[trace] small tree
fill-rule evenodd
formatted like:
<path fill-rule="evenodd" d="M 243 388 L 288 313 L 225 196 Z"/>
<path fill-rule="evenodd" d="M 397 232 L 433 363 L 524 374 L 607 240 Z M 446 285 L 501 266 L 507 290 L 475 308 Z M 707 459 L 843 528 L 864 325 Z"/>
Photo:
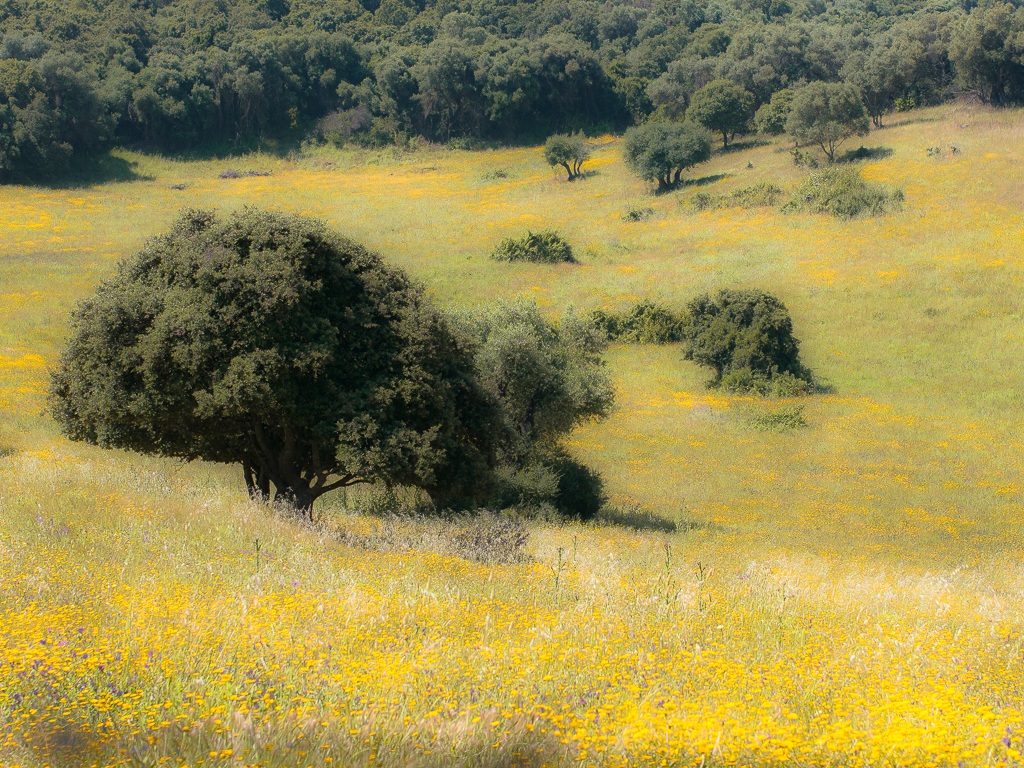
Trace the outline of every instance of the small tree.
<path fill-rule="evenodd" d="M 711 155 L 711 134 L 707 129 L 692 122 L 677 123 L 655 122 L 629 129 L 624 137 L 624 157 L 626 164 L 641 178 L 649 181 L 658 180 L 658 191 L 666 191 L 678 186 L 683 171 L 709 159 Z"/>
<path fill-rule="evenodd" d="M 862 100 L 874 126 L 881 129 L 884 114 L 893 106 L 895 99 L 901 95 L 923 69 L 927 58 L 925 49 L 921 42 L 913 39 L 904 33 L 887 32 L 874 38 L 869 49 L 851 53 L 841 70 L 844 78 L 859 89 Z"/>
<path fill-rule="evenodd" d="M 808 384 L 811 376 L 799 361 L 799 342 L 793 335 L 792 321 L 786 306 L 774 296 L 758 290 L 738 290 L 722 289 L 716 295 L 704 294 L 688 303 L 689 323 L 683 327 L 685 358 L 712 369 L 716 373 L 711 385 L 720 385 L 727 376 L 746 385 L 739 388 L 751 388 L 759 380 L 763 383 L 781 375 Z"/>
<path fill-rule="evenodd" d="M 798 143 L 819 145 L 827 156 L 830 164 L 834 162 L 835 151 L 845 140 L 855 135 L 862 136 L 868 134 L 870 122 L 863 103 L 856 87 L 846 83 L 813 82 L 801 88 L 794 96 L 786 125 L 787 131 Z"/>
<path fill-rule="evenodd" d="M 73 312 L 71 337 L 51 377 L 50 411 L 69 438 L 162 456 L 240 464 L 251 495 L 268 499 L 272 483 L 277 497 L 312 517 L 312 504 L 322 493 L 347 485 L 376 480 L 424 488 L 435 499 L 483 492 L 504 431 L 498 402 L 477 384 L 469 339 L 456 331 L 404 274 L 385 265 L 381 258 L 313 220 L 245 209 L 222 220 L 207 212 L 186 210 L 168 233 L 151 241 Z"/>
<path fill-rule="evenodd" d="M 707 84 L 695 93 L 686 112 L 687 117 L 711 130 L 723 134 L 723 148 L 727 148 L 729 140 L 736 134 L 746 132 L 751 108 L 753 104 L 753 95 L 730 80 L 718 79 Z"/>
<path fill-rule="evenodd" d="M 584 137 L 580 132 L 572 135 L 562 134 L 556 134 L 549 137 L 546 142 L 544 150 L 544 156 L 547 163 L 551 166 L 560 165 L 567 171 L 568 181 L 572 181 L 582 176 L 581 168 L 583 164 L 590 156 L 589 149 L 584 142 Z"/>
<path fill-rule="evenodd" d="M 754 122 L 759 132 L 768 135 L 776 135 L 784 133 L 794 94 L 793 90 L 788 88 L 773 93 L 769 102 L 761 106 L 755 113 Z"/>

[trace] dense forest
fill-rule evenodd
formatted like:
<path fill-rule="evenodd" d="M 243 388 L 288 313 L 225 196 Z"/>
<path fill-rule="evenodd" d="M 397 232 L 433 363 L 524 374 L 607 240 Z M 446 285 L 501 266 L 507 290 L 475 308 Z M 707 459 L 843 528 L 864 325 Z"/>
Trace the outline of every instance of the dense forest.
<path fill-rule="evenodd" d="M 939 101 L 964 91 L 995 105 L 1024 102 L 1024 8 L 1001 2 L 972 5 L 970 0 L 633 0 L 614 3 L 589 0 L 53 0 L 0 0 L 0 181 L 59 174 L 72 159 L 115 143 L 160 152 L 251 146 L 253 140 L 314 138 L 374 145 L 410 140 L 534 142 L 554 132 L 616 130 L 656 115 L 673 120 L 684 115 L 696 90 L 724 78 L 748 92 L 750 117 L 772 107 L 772 95 L 814 80 L 854 83 L 877 125 L 885 111 Z"/>

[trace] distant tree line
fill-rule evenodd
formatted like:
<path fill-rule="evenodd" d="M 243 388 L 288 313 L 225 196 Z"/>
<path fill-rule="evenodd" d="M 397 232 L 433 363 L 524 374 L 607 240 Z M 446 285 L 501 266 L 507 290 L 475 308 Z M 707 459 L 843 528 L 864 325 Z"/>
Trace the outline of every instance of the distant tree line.
<path fill-rule="evenodd" d="M 256 138 L 299 138 L 312 132 L 327 139 L 382 143 L 410 138 L 539 141 L 552 133 L 621 128 L 647 120 L 697 119 L 727 140 L 758 113 L 767 120 L 776 95 L 807 82 L 848 82 L 855 86 L 877 126 L 888 110 L 938 102 L 956 92 L 970 92 L 989 105 L 1024 103 L 1024 10 L 1007 2 L 925 2 L 921 0 L 710 0 L 655 0 L 616 4 L 585 0 L 233 0 L 1 0 L 0 5 L 0 173 L 5 180 L 61 171 L 76 156 L 115 142 L 173 152 L 215 145 L 238 145 Z"/>

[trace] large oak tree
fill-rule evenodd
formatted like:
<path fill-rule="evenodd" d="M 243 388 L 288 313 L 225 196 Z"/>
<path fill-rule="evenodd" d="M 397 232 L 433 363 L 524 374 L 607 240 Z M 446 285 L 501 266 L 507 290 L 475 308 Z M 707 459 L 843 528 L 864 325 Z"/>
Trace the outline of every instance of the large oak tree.
<path fill-rule="evenodd" d="M 311 219 L 245 209 L 222 219 L 204 211 L 186 210 L 169 232 L 152 240 L 73 312 L 71 337 L 51 378 L 50 411 L 69 438 L 151 454 L 240 464 L 250 493 L 269 499 L 271 483 L 278 497 L 311 516 L 314 499 L 329 490 L 360 482 L 381 481 L 424 488 L 437 500 L 480 496 L 506 431 L 498 402 L 478 384 L 473 359 L 474 341 L 458 331 L 425 299 L 423 290 L 376 255 Z"/>

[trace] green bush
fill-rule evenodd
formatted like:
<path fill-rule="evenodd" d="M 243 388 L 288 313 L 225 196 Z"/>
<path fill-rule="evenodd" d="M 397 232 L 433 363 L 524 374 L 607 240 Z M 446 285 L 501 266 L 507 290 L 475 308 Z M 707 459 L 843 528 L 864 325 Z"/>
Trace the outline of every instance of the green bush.
<path fill-rule="evenodd" d="M 726 207 L 725 196 L 702 192 L 697 192 L 688 198 L 686 202 L 690 209 L 696 212 L 707 210 L 711 210 Z"/>
<path fill-rule="evenodd" d="M 723 374 L 717 388 L 730 392 L 745 393 L 767 397 L 794 397 L 812 393 L 815 387 L 810 378 L 801 378 L 789 372 L 773 372 L 765 373 L 752 371 L 750 368 L 744 367 Z"/>
<path fill-rule="evenodd" d="M 653 215 L 654 209 L 650 207 L 632 207 L 620 217 L 623 222 L 638 222 L 646 219 Z"/>
<path fill-rule="evenodd" d="M 843 218 L 850 218 L 860 215 L 882 215 L 893 210 L 898 210 L 904 198 L 902 190 L 889 191 L 880 185 L 867 183 L 856 169 L 829 168 L 812 174 L 798 189 L 796 193 L 782 209 L 789 211 L 804 211 L 814 213 L 824 213 Z"/>
<path fill-rule="evenodd" d="M 553 509 L 563 516 L 577 518 L 584 521 L 593 519 L 605 501 L 603 481 L 599 474 L 559 447 L 550 452 L 539 452 L 532 461 L 524 466 L 505 466 L 496 471 L 498 490 L 492 504 L 496 507 L 540 512 L 542 516 Z"/>
<path fill-rule="evenodd" d="M 528 231 L 522 238 L 504 238 L 491 255 L 494 260 L 513 262 L 522 261 L 553 264 L 566 262 L 576 263 L 570 244 L 553 230 L 543 230 L 537 233 Z"/>
<path fill-rule="evenodd" d="M 812 376 L 799 361 L 799 342 L 793 335 L 792 322 L 787 309 L 776 297 L 758 290 L 737 290 L 723 289 L 713 296 L 706 294 L 697 297 L 688 304 L 689 321 L 684 327 L 685 358 L 713 369 L 715 374 L 709 385 L 732 391 L 769 395 L 798 394 L 812 390 Z"/>
<path fill-rule="evenodd" d="M 735 190 L 731 196 L 736 205 L 747 208 L 775 205 L 782 194 L 782 189 L 775 185 L 765 182 Z"/>
<path fill-rule="evenodd" d="M 657 344 L 682 341 L 686 315 L 676 313 L 644 299 L 624 313 L 595 310 L 590 316 L 596 326 L 607 334 L 609 339 L 630 343 Z"/>
<path fill-rule="evenodd" d="M 782 195 L 782 190 L 778 186 L 765 182 L 735 190 L 730 195 L 717 195 L 698 191 L 687 199 L 686 204 L 694 211 L 699 211 L 730 207 L 751 208 L 765 206 L 774 206 Z"/>
<path fill-rule="evenodd" d="M 784 432 L 807 426 L 807 422 L 803 415 L 804 405 L 787 406 L 776 409 L 754 416 L 749 420 L 748 425 L 754 430 L 767 432 Z"/>

